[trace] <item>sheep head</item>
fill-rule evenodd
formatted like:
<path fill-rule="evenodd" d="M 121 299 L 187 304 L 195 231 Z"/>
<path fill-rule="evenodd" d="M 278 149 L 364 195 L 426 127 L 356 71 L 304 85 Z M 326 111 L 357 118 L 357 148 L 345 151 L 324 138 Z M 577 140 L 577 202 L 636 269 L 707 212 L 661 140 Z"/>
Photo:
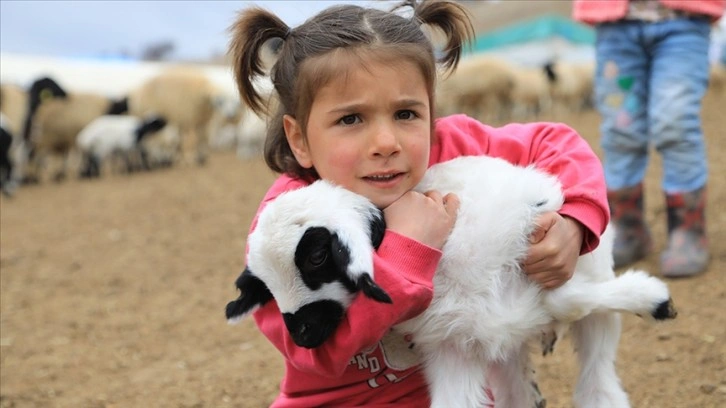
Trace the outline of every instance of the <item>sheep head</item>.
<path fill-rule="evenodd" d="M 322 180 L 303 188 L 282 194 L 264 208 L 259 217 L 257 226 L 248 239 L 248 264 L 236 283 L 241 293 L 240 297 L 227 305 L 227 320 L 234 323 L 274 298 L 282 314 L 287 328 L 294 342 L 300 346 L 311 348 L 319 346 L 330 336 L 341 322 L 350 303 L 357 292 L 380 302 L 391 303 L 390 296 L 373 281 L 373 252 L 381 243 L 385 229 L 383 213 L 364 197 Z"/>

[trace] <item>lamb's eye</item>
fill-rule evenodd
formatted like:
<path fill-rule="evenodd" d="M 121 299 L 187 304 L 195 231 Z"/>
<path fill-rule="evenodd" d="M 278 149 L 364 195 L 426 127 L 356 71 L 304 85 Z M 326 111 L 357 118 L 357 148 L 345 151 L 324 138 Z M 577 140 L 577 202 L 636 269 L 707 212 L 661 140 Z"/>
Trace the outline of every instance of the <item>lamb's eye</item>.
<path fill-rule="evenodd" d="M 312 266 L 317 267 L 321 266 L 326 260 L 327 258 L 327 253 L 328 251 L 324 249 L 320 249 L 313 252 L 308 259 L 308 261 Z"/>

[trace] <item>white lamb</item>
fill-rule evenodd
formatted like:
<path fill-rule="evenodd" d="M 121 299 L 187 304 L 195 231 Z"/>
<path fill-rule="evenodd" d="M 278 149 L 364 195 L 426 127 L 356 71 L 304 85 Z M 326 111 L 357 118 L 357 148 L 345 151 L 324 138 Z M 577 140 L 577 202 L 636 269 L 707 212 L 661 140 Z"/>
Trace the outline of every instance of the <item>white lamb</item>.
<path fill-rule="evenodd" d="M 433 407 L 481 407 L 490 402 L 484 390 L 492 388 L 497 407 L 539 407 L 537 390 L 531 383 L 528 342 L 562 324 L 570 324 L 581 367 L 574 398 L 576 407 L 596 408 L 629 407 L 629 401 L 614 369 L 620 332 L 620 310 L 659 320 L 676 317 L 666 284 L 642 271 L 629 271 L 616 277 L 612 268 L 612 234 L 607 230 L 598 249 L 580 258 L 573 278 L 560 288 L 547 292 L 523 275 L 520 264 L 528 249 L 528 238 L 540 213 L 559 210 L 564 200 L 558 180 L 531 167 L 516 167 L 500 159 L 485 157 L 464 157 L 431 167 L 417 189 L 457 193 L 461 202 L 456 224 L 443 249 L 443 256 L 434 278 L 434 298 L 428 310 L 394 328 L 413 335 L 414 344 L 423 361 L 424 372 L 429 383 Z M 322 344 L 343 317 L 309 305 L 335 304 L 334 309 L 347 308 L 357 291 L 382 302 L 391 300 L 373 280 L 372 253 L 380 242 L 383 220 L 382 212 L 363 197 L 321 180 L 310 186 L 281 195 L 262 211 L 256 228 L 249 238 L 248 266 L 236 282 L 242 296 L 227 305 L 227 318 L 234 323 L 274 297 L 293 340 L 300 346 L 312 348 Z M 331 242 L 326 249 L 331 260 L 347 252 L 350 259 L 328 283 L 307 286 L 302 274 L 316 271 L 301 271 L 297 265 L 298 249 L 312 247 L 308 230 L 327 231 Z M 305 255 L 321 259 L 321 253 Z"/>
<path fill-rule="evenodd" d="M 141 166 L 149 167 L 141 144 L 142 140 L 150 135 L 163 129 L 166 125 L 166 120 L 155 115 L 145 119 L 134 116 L 124 115 L 104 115 L 95 119 L 82 129 L 77 138 L 76 143 L 84 158 L 85 167 L 82 171 L 82 176 L 91 177 L 99 177 L 101 164 L 113 154 L 122 156 L 127 162 L 127 171 L 135 170 L 131 157 L 138 154 L 142 161 Z"/>

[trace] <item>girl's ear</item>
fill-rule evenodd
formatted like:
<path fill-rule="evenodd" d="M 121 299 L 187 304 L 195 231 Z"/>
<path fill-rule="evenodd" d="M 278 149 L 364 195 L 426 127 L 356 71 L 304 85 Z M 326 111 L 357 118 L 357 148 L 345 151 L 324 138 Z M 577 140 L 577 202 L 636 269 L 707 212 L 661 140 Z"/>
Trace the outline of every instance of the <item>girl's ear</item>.
<path fill-rule="evenodd" d="M 312 168 L 313 165 L 308 146 L 304 137 L 304 134 L 297 120 L 289 115 L 283 115 L 283 123 L 284 129 L 288 143 L 298 163 L 304 168 Z"/>

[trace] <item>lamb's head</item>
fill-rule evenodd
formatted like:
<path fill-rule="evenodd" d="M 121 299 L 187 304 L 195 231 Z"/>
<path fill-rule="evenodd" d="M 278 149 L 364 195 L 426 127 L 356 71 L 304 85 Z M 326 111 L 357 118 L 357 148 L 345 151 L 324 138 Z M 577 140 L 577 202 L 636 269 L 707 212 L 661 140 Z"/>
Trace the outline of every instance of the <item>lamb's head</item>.
<path fill-rule="evenodd" d="M 346 310 L 356 293 L 362 291 L 364 295 L 381 302 L 391 303 L 390 297 L 373 280 L 373 252 L 381 243 L 385 227 L 382 212 L 364 197 L 324 181 L 317 181 L 309 186 L 282 194 L 264 208 L 259 217 L 257 226 L 248 239 L 248 264 L 236 284 L 241 293 L 240 297 L 227 305 L 226 314 L 229 322 L 236 322 L 273 298 L 277 303 L 292 339 L 299 346 L 313 348 L 323 343 L 335 330 L 343 318 Z"/>

